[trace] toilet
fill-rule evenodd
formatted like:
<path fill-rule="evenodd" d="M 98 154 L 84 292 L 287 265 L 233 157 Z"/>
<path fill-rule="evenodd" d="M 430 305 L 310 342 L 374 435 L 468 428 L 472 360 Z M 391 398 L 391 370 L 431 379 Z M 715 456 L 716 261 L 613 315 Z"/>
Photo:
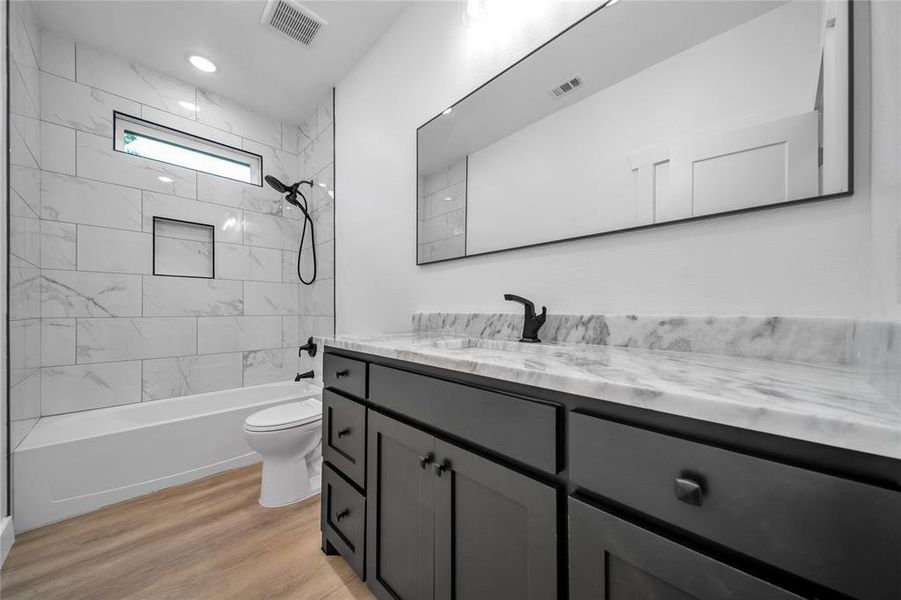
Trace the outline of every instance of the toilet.
<path fill-rule="evenodd" d="M 263 466 L 261 490 L 259 504 L 265 507 L 275 507 L 284 506 L 307 498 L 318 492 L 321 454 L 320 447 L 321 437 L 322 402 L 315 398 L 309 398 L 264 409 L 248 416 L 244 423 L 243 430 L 248 445 L 262 456 Z"/>

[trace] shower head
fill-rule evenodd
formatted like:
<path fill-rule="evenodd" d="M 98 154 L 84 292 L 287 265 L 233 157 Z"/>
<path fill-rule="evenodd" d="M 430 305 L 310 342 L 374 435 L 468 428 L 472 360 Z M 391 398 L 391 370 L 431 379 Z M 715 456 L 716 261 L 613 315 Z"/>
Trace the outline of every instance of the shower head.
<path fill-rule="evenodd" d="M 269 175 L 266 175 L 265 178 L 266 183 L 270 185 L 274 189 L 280 193 L 287 193 L 291 191 L 291 188 L 287 186 L 273 176 Z"/>

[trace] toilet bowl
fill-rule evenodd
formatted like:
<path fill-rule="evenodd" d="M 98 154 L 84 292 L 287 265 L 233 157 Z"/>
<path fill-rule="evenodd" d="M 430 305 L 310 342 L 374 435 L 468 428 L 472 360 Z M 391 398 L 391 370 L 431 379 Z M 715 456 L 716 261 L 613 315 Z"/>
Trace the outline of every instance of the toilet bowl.
<path fill-rule="evenodd" d="M 319 484 L 314 482 L 320 456 L 322 405 L 315 397 L 268 408 L 250 415 L 244 422 L 243 431 L 248 445 L 262 456 L 263 462 L 262 482 L 259 503 L 265 507 L 275 507 L 287 505 L 307 498 L 318 492 Z"/>

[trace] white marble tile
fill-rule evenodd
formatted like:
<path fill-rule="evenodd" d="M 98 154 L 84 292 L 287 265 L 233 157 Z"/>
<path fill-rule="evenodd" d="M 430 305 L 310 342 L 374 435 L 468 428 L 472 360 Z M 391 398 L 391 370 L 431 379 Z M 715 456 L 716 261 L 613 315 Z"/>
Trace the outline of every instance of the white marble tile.
<path fill-rule="evenodd" d="M 239 136 L 198 122 L 192 118 L 187 118 L 143 104 L 140 114 L 141 118 L 154 123 L 235 148 L 240 148 L 243 139 Z"/>
<path fill-rule="evenodd" d="M 334 241 L 329 241 L 316 245 L 316 267 L 317 279 L 330 279 L 334 277 Z M 299 282 L 296 271 L 296 253 L 285 251 L 284 256 L 284 264 L 283 281 Z M 304 278 L 308 280 L 312 272 L 313 252 L 306 246 L 301 257 L 301 268 Z"/>
<path fill-rule="evenodd" d="M 32 370 L 41 366 L 41 327 L 39 319 L 9 321 L 9 368 L 13 370 Z"/>
<path fill-rule="evenodd" d="M 143 298 L 144 316 L 234 316 L 241 315 L 243 310 L 243 282 L 189 278 L 154 276 L 144 276 Z"/>
<path fill-rule="evenodd" d="M 241 387 L 243 380 L 242 366 L 243 362 L 242 352 L 199 356 L 187 356 L 147 360 L 143 361 L 143 384 L 142 397 L 144 401 L 185 396 L 186 395 Z"/>
<path fill-rule="evenodd" d="M 298 308 L 298 288 L 297 284 L 283 283 L 246 282 L 244 286 L 245 302 L 245 315 L 296 315 Z"/>
<path fill-rule="evenodd" d="M 28 264 L 11 257 L 9 271 L 9 319 L 39 318 L 41 314 L 41 270 Z"/>
<path fill-rule="evenodd" d="M 41 174 L 41 217 L 45 219 L 140 231 L 142 227 L 141 204 L 141 191 L 130 187 L 125 187 L 81 178 L 46 172 Z"/>
<path fill-rule="evenodd" d="M 423 199 L 422 208 L 419 213 L 419 218 L 424 219 L 428 219 L 442 215 L 455 210 L 462 209 L 465 205 L 466 198 L 465 196 L 466 186 L 465 182 L 458 182 L 444 189 L 429 195 Z"/>
<path fill-rule="evenodd" d="M 11 206 L 11 215 L 20 216 L 40 216 L 41 212 L 41 174 L 40 169 L 17 166 L 11 166 L 9 172 L 11 190 L 15 192 L 18 196 L 27 206 L 28 210 L 13 211 Z"/>
<path fill-rule="evenodd" d="M 282 150 L 297 155 L 299 152 L 299 131 L 298 126 L 287 122 L 282 122 Z"/>
<path fill-rule="evenodd" d="M 77 260 L 78 270 L 143 274 L 151 273 L 152 253 L 152 235 L 146 233 L 83 225 L 77 225 Z"/>
<path fill-rule="evenodd" d="M 38 169 L 40 164 L 41 155 L 40 151 L 41 133 L 40 120 L 15 114 L 10 114 L 9 118 L 10 122 L 10 165 Z"/>
<path fill-rule="evenodd" d="M 41 166 L 43 170 L 72 175 L 76 174 L 76 134 L 75 130 L 55 124 L 42 121 L 40 125 Z"/>
<path fill-rule="evenodd" d="M 174 196 L 145 191 L 143 195 L 143 227 L 145 232 L 152 233 L 154 216 L 213 225 L 215 230 L 215 242 L 243 243 L 244 214 L 242 210 L 230 207 L 199 201 L 191 201 Z"/>
<path fill-rule="evenodd" d="M 281 147 L 281 122 L 250 110 L 228 99 L 203 90 L 197 90 L 197 121 L 273 147 Z"/>
<path fill-rule="evenodd" d="M 265 175 L 272 175 L 284 183 L 290 185 L 298 180 L 298 159 L 297 155 L 250 140 L 245 139 L 243 142 L 243 149 L 249 152 L 260 155 L 263 160 L 263 171 Z"/>
<path fill-rule="evenodd" d="M 42 273 L 40 289 L 40 304 L 41 316 L 45 318 L 78 317 L 116 317 L 139 316 L 141 312 L 141 275 L 99 273 L 76 271 L 50 270 L 45 269 Z"/>
<path fill-rule="evenodd" d="M 9 394 L 9 421 L 16 421 L 41 417 L 41 392 L 42 382 L 39 368 L 20 373 L 21 376 L 13 380 L 14 373 L 11 373 L 11 384 Z"/>
<path fill-rule="evenodd" d="M 301 151 L 299 158 L 299 176 L 303 179 L 309 179 L 313 177 L 328 165 L 334 162 L 334 143 L 331 125 L 323 131 L 309 144 Z"/>
<path fill-rule="evenodd" d="M 41 265 L 41 241 L 40 222 L 37 218 L 25 217 L 11 217 L 9 221 L 9 249 L 10 255 L 18 258 L 36 267 Z"/>
<path fill-rule="evenodd" d="M 328 316 L 334 314 L 334 280 L 330 279 L 318 279 L 311 286 L 301 286 L 300 291 L 298 314 L 309 316 Z"/>
<path fill-rule="evenodd" d="M 139 402 L 141 398 L 141 361 L 136 361 L 53 367 L 41 368 L 41 411 L 43 416 L 80 411 Z"/>
<path fill-rule="evenodd" d="M 39 53 L 39 38 L 36 34 L 36 21 L 29 2 L 14 2 L 9 3 L 9 57 L 12 61 L 36 67 L 38 63 Z"/>
<path fill-rule="evenodd" d="M 298 149 L 300 153 L 319 135 L 318 116 L 318 109 L 312 110 L 304 121 L 298 125 Z"/>
<path fill-rule="evenodd" d="M 315 178 L 312 196 L 309 203 L 309 208 L 311 212 L 315 212 L 325 205 L 334 201 L 334 170 L 330 164 L 318 173 Z M 301 218 L 300 210 L 294 209 L 290 216 L 297 218 Z M 287 210 L 284 215 L 289 216 Z"/>
<path fill-rule="evenodd" d="M 188 317 L 170 318 L 90 318 L 78 319 L 76 326 L 77 343 L 76 350 L 76 359 L 79 364 L 165 357 L 196 354 L 197 346 L 197 330 L 196 319 Z"/>
<path fill-rule="evenodd" d="M 9 71 L 9 113 L 34 118 L 40 118 L 40 100 L 39 83 L 40 77 L 39 72 L 36 68 L 10 62 Z"/>
<path fill-rule="evenodd" d="M 287 348 L 296 348 L 305 343 L 309 337 L 325 337 L 334 335 L 334 316 L 329 316 L 283 316 L 282 345 Z"/>
<path fill-rule="evenodd" d="M 11 422 L 10 423 L 10 449 L 15 450 L 37 423 L 39 418 L 30 418 Z"/>
<path fill-rule="evenodd" d="M 204 317 L 198 318 L 198 354 L 210 354 L 243 351 L 281 347 L 282 327 L 281 316 L 259 316 L 257 317 Z"/>
<path fill-rule="evenodd" d="M 179 105 L 180 101 L 194 102 L 195 88 L 191 85 L 115 55 L 99 51 L 79 43 L 76 52 L 76 65 L 77 81 L 84 84 L 185 117 L 192 118 L 194 112 Z"/>
<path fill-rule="evenodd" d="M 312 213 L 312 217 L 315 233 L 316 244 L 318 244 L 334 239 L 334 202 L 330 202 L 325 204 L 319 209 Z"/>
<path fill-rule="evenodd" d="M 182 239 L 172 237 L 157 235 L 153 245 L 154 257 L 154 272 L 158 275 L 163 275 L 189 277 L 219 277 L 213 270 L 213 243 Z"/>
<path fill-rule="evenodd" d="M 333 123 L 333 93 L 330 91 L 321 99 L 317 106 L 317 112 L 318 130 L 320 133 L 323 131 Z"/>
<path fill-rule="evenodd" d="M 44 29 L 40 33 L 41 70 L 71 80 L 75 80 L 75 45 L 74 41 L 60 34 Z"/>
<path fill-rule="evenodd" d="M 41 366 L 52 366 L 73 365 L 76 361 L 76 319 L 41 319 Z"/>
<path fill-rule="evenodd" d="M 77 142 L 77 173 L 79 177 L 139 188 L 146 190 L 190 198 L 194 198 L 196 193 L 196 175 L 195 171 L 113 150 L 110 139 L 80 131 L 76 134 Z M 159 177 L 165 177 L 173 181 L 161 181 Z"/>
<path fill-rule="evenodd" d="M 197 173 L 197 199 L 206 202 L 213 203 L 275 215 L 281 214 L 283 199 L 279 193 L 267 186 L 263 187 L 244 183 L 204 173 Z"/>
<path fill-rule="evenodd" d="M 50 269 L 73 270 L 77 267 L 76 260 L 76 238 L 77 232 L 75 224 L 41 220 L 41 268 Z"/>
<path fill-rule="evenodd" d="M 244 373 L 244 386 L 283 381 L 292 381 L 299 369 L 299 359 L 294 348 L 286 349 L 273 349 L 245 352 L 243 357 Z"/>
<path fill-rule="evenodd" d="M 109 137 L 113 136 L 113 112 L 117 111 L 132 115 L 139 114 L 140 104 L 67 79 L 46 73 L 41 73 L 41 119 L 69 128 Z"/>
<path fill-rule="evenodd" d="M 284 250 L 297 249 L 300 239 L 300 223 L 292 219 L 247 211 L 244 216 L 244 243 L 248 245 L 280 249 Z"/>
<path fill-rule="evenodd" d="M 419 245 L 419 262 L 424 263 L 451 258 L 459 257 L 465 255 L 465 236 L 462 235 L 434 242 Z"/>
<path fill-rule="evenodd" d="M 282 250 L 234 244 L 220 244 L 216 243 L 216 277 L 223 279 L 235 279 L 259 281 L 281 282 L 281 260 Z"/>

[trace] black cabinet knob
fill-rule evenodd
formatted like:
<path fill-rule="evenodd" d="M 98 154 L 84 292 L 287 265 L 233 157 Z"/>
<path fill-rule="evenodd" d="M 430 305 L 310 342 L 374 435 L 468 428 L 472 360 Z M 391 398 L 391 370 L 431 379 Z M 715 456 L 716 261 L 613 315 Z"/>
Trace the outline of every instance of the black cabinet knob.
<path fill-rule="evenodd" d="M 422 469 L 425 469 L 427 465 L 431 463 L 432 461 L 432 457 L 431 455 L 427 455 L 425 456 L 419 456 L 418 459 L 419 464 Z"/>
<path fill-rule="evenodd" d="M 693 479 L 680 477 L 675 480 L 674 485 L 675 496 L 679 500 L 688 504 L 697 506 L 701 506 L 703 501 L 703 489 L 701 484 L 697 481 Z"/>
<path fill-rule="evenodd" d="M 342 429 L 337 432 L 337 436 L 339 439 L 344 437 L 350 434 L 352 429 L 348 428 L 343 428 L 345 429 Z"/>
<path fill-rule="evenodd" d="M 447 471 L 450 467 L 449 461 L 444 461 L 440 463 L 435 463 L 433 466 L 436 476 L 441 477 L 443 472 Z"/>
<path fill-rule="evenodd" d="M 336 378 L 338 378 L 345 377 L 349 375 L 349 370 L 345 369 L 341 369 L 343 370 L 337 370 L 335 374 Z"/>
<path fill-rule="evenodd" d="M 341 521 L 348 516 L 349 516 L 350 512 L 349 509 L 345 509 L 336 514 L 336 521 L 340 522 Z"/>

